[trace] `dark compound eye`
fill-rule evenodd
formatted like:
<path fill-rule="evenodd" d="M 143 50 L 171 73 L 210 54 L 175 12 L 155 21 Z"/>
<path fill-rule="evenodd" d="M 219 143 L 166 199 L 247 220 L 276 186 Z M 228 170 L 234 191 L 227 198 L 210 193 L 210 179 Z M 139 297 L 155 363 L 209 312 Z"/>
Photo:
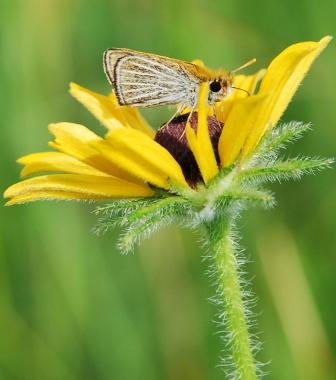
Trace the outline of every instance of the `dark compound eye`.
<path fill-rule="evenodd" d="M 221 83 L 218 81 L 214 81 L 210 83 L 210 90 L 213 92 L 219 92 L 221 89 Z"/>

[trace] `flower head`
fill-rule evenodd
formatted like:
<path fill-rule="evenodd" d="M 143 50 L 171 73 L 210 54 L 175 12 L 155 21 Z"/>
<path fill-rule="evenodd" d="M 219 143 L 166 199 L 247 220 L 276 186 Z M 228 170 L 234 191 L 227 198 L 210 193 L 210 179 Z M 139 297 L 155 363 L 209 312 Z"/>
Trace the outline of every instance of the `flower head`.
<path fill-rule="evenodd" d="M 183 118 L 173 120 L 165 129 L 183 127 L 183 136 L 175 136 L 176 147 L 181 143 L 188 157 L 186 165 L 170 148 L 174 145 L 174 133 L 168 136 L 171 140 L 169 146 L 165 145 L 166 135 L 163 128 L 156 136 L 154 131 L 135 108 L 119 105 L 113 93 L 108 96 L 98 94 L 72 83 L 70 87 L 71 94 L 80 102 L 108 129 L 104 139 L 82 125 L 71 123 L 58 123 L 49 125 L 49 129 L 55 138 L 49 145 L 56 151 L 28 154 L 17 161 L 24 166 L 20 175 L 25 176 L 40 173 L 50 173 L 26 179 L 13 185 L 6 190 L 4 197 L 9 198 L 8 205 L 46 199 L 69 199 L 88 200 L 153 197 L 158 194 L 157 189 L 176 194 L 180 191 L 193 192 L 195 187 L 210 184 L 222 169 L 245 161 L 252 155 L 265 133 L 276 125 L 313 61 L 328 44 L 331 37 L 325 37 L 318 42 L 303 42 L 288 47 L 274 59 L 266 70 L 261 70 L 254 75 L 235 77 L 235 86 L 245 89 L 251 96 L 236 89 L 229 98 L 217 103 L 214 110 L 207 105 L 208 89 L 207 83 L 201 86 L 197 111 L 190 119 L 191 123 L 183 124 Z"/>

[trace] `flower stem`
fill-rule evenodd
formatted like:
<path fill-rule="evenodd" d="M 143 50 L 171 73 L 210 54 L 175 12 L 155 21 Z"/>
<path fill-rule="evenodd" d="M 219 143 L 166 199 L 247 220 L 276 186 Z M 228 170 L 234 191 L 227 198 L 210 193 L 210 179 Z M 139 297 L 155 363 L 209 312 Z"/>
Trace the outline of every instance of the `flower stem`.
<path fill-rule="evenodd" d="M 213 253 L 217 275 L 219 304 L 224 306 L 224 311 L 221 317 L 225 326 L 227 343 L 231 353 L 226 355 L 230 358 L 230 362 L 224 358 L 224 361 L 233 371 L 229 379 L 253 380 L 257 379 L 256 366 L 252 351 L 252 343 L 248 328 L 246 304 L 243 299 L 239 271 L 239 263 L 236 256 L 232 235 L 232 229 L 230 221 L 225 218 L 216 218 L 207 225 L 210 246 Z"/>

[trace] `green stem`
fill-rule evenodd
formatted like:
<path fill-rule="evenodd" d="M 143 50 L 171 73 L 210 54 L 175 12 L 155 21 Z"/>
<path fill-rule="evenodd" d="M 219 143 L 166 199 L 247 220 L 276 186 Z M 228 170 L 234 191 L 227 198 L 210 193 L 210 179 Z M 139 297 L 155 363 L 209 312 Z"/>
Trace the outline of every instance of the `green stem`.
<path fill-rule="evenodd" d="M 248 329 L 246 304 L 244 304 L 239 274 L 239 267 L 236 256 L 232 236 L 231 225 L 227 219 L 221 218 L 216 218 L 212 222 L 207 224 L 209 240 L 214 257 L 215 264 L 218 275 L 218 294 L 220 298 L 220 304 L 224 305 L 223 321 L 225 325 L 226 332 L 230 350 L 230 368 L 233 368 L 233 372 L 229 379 L 252 380 L 257 379 L 256 368 L 256 364 L 252 352 L 252 344 Z"/>

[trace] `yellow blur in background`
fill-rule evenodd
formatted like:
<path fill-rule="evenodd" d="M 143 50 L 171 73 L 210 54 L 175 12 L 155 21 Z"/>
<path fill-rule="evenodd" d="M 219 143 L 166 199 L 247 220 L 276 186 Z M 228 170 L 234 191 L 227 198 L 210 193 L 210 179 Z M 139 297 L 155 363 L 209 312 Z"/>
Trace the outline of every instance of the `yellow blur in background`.
<path fill-rule="evenodd" d="M 193 380 L 224 378 L 217 366 L 222 345 L 214 319 L 217 309 L 207 300 L 214 292 L 207 274 L 207 262 L 196 235 L 173 228 L 163 230 L 141 246 L 133 255 L 121 256 L 115 246 L 118 230 L 98 238 L 91 231 L 97 218 L 90 212 L 95 205 L 82 203 L 42 202 L 0 209 L 0 380 L 142 379 Z M 246 73 L 266 66 L 277 53 L 294 42 L 319 39 L 326 34 L 335 34 L 336 3 L 332 0 L 313 2 L 307 0 L 270 2 L 266 0 L 195 1 L 113 0 L 0 0 L 0 49 L 1 191 L 18 180 L 19 171 L 16 158 L 32 152 L 45 150 L 49 139 L 47 123 L 66 121 L 81 123 L 101 134 L 105 129 L 68 95 L 68 85 L 71 80 L 93 90 L 108 93 L 110 89 L 102 70 L 102 54 L 107 47 L 122 47 L 151 52 L 185 60 L 200 58 L 210 67 L 234 68 L 255 56 L 258 63 Z M 272 185 L 278 199 L 278 208 L 268 211 L 250 210 L 240 222 L 246 254 L 250 262 L 246 268 L 258 301 L 255 307 L 257 331 L 264 345 L 257 359 L 269 363 L 265 368 L 269 380 L 331 380 L 336 378 L 335 359 L 336 344 L 335 303 L 336 275 L 336 170 L 327 170 L 302 181 Z M 335 47 L 333 42 L 316 62 L 282 120 L 311 121 L 314 129 L 299 142 L 289 147 L 288 154 L 335 156 L 336 132 L 334 112 L 336 98 Z M 143 113 L 157 129 L 173 112 L 168 109 L 154 109 Z"/>

